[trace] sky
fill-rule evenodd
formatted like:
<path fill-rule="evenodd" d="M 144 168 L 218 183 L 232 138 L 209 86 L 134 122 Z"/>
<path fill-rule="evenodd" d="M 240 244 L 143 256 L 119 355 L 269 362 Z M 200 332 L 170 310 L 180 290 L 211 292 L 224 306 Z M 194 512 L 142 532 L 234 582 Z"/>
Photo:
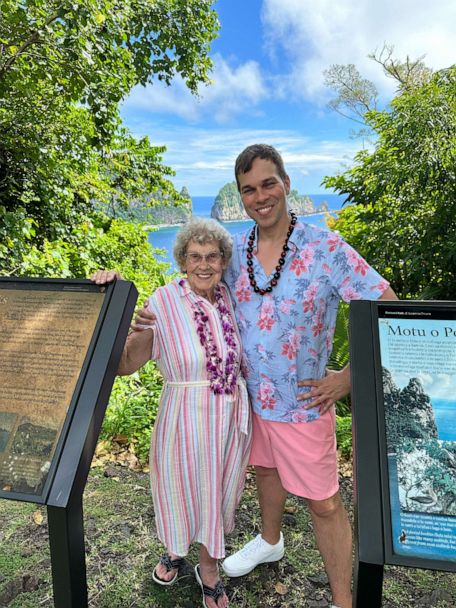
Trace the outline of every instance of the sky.
<path fill-rule="evenodd" d="M 211 86 L 201 86 L 198 98 L 192 97 L 179 77 L 168 87 L 159 82 L 135 88 L 123 104 L 122 116 L 125 123 L 137 137 L 148 135 L 153 145 L 166 145 L 163 161 L 175 170 L 174 184 L 179 189 L 186 186 L 192 196 L 215 196 L 223 185 L 233 180 L 234 160 L 246 145 L 260 142 L 272 144 L 282 153 L 292 186 L 302 194 L 325 193 L 321 183 L 324 175 L 333 175 L 349 167 L 357 151 L 370 144 L 353 135 L 358 126 L 327 107 L 332 94 L 324 85 L 324 71 L 334 64 L 354 64 L 363 76 L 375 83 L 383 106 L 394 96 L 394 81 L 385 77 L 380 66 L 367 56 L 386 45 L 394 46 L 394 57 L 401 60 L 423 57 L 425 64 L 435 70 L 447 67 L 456 62 L 456 0 L 448 0 L 326 0 L 217 0 L 213 5 L 219 16 L 221 27 L 218 37 L 211 45 L 211 57 L 214 64 Z"/>

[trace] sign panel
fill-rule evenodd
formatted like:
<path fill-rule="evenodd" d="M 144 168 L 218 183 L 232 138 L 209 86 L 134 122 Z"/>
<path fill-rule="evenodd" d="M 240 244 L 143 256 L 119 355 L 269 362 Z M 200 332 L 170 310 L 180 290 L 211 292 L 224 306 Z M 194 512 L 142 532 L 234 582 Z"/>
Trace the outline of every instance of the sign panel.
<path fill-rule="evenodd" d="M 17 495 L 32 495 L 36 500 L 43 496 L 59 456 L 59 449 L 71 418 L 82 370 L 87 365 L 94 333 L 105 303 L 106 288 L 88 283 L 42 282 L 5 282 L 0 283 L 0 496 Z"/>
<path fill-rule="evenodd" d="M 384 430 L 384 443 L 387 482 L 383 484 L 387 489 L 385 498 L 386 532 L 386 557 L 399 558 L 400 563 L 410 558 L 456 562 L 456 310 L 431 306 L 378 306 L 378 329 L 382 404 L 379 428 Z"/>

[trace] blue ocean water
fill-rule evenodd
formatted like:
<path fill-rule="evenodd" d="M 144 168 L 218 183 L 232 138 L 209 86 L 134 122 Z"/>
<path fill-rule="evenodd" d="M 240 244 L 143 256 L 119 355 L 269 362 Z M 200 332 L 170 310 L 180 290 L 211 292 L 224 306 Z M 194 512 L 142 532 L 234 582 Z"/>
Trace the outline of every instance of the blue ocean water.
<path fill-rule="evenodd" d="M 442 440 L 451 441 L 456 441 L 456 400 L 450 400 L 436 399 L 432 398 L 432 403 L 438 430 L 438 438 Z"/>
<path fill-rule="evenodd" d="M 149 232 L 148 240 L 152 247 L 163 250 L 163 255 L 157 255 L 158 259 L 171 264 L 170 271 L 175 271 L 174 261 L 172 257 L 172 248 L 179 226 L 171 226 L 165 227 Z M 193 214 L 200 217 L 210 217 L 211 210 L 215 197 L 211 196 L 192 196 Z M 336 194 L 329 193 L 327 194 L 321 194 L 309 195 L 316 206 L 324 201 L 328 204 L 330 211 L 335 211 L 340 209 L 345 198 Z M 249 226 L 253 225 L 252 220 L 243 220 L 245 221 L 221 222 L 224 227 L 232 234 L 245 231 Z M 299 219 L 318 226 L 325 227 L 324 214 L 317 214 L 313 215 L 303 216 Z"/>

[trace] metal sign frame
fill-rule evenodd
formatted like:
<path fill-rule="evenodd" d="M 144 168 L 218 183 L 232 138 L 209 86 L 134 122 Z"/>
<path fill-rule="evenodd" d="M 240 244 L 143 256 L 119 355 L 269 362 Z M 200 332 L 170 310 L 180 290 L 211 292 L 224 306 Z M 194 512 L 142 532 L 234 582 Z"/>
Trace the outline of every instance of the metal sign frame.
<path fill-rule="evenodd" d="M 361 607 L 368 605 L 374 608 L 381 606 L 383 566 L 389 564 L 456 572 L 456 561 L 398 554 L 393 549 L 393 536 L 385 416 L 378 321 L 388 311 L 391 315 L 395 313 L 408 314 L 411 318 L 424 311 L 440 318 L 456 319 L 456 302 L 412 301 L 360 301 L 350 302 L 350 350 L 353 416 L 353 432 L 356 558 L 355 565 L 354 606 Z"/>
<path fill-rule="evenodd" d="M 44 487 L 41 496 L 17 493 L 1 493 L 0 498 L 31 501 L 47 505 L 55 606 L 59 608 L 85 608 L 88 604 L 85 556 L 82 497 L 103 419 L 138 295 L 135 286 L 129 282 L 121 280 L 106 286 L 106 294 L 73 396 L 61 434 L 52 472 Z M 101 289 L 88 280 L 19 278 L 0 278 L 0 289 L 20 289 L 29 288 L 54 291 L 60 289 L 88 291 Z"/>

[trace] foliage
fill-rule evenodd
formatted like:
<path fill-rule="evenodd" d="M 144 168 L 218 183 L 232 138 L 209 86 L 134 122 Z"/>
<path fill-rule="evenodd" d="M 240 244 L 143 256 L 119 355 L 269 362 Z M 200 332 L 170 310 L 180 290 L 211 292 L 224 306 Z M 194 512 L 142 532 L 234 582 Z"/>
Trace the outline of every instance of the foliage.
<path fill-rule="evenodd" d="M 329 69 L 324 71 L 325 85 L 335 91 L 337 96 L 329 102 L 329 106 L 338 113 L 357 122 L 362 122 L 362 118 L 368 110 L 376 108 L 378 96 L 378 92 L 374 84 L 362 77 L 355 65 L 351 64 L 346 65 L 334 64 Z"/>
<path fill-rule="evenodd" d="M 377 88 L 372 82 L 362 76 L 354 64 L 334 64 L 324 71 L 324 84 L 337 95 L 328 104 L 330 108 L 353 121 L 366 124 L 366 112 L 377 110 L 379 99 Z M 423 56 L 413 61 L 408 55 L 404 62 L 393 57 L 394 47 L 385 43 L 380 51 L 369 54 L 368 57 L 380 65 L 385 76 L 394 79 L 396 86 L 396 92 L 400 93 L 424 85 L 430 81 L 433 71 L 423 63 Z M 365 135 L 366 131 L 362 129 L 359 134 Z"/>
<path fill-rule="evenodd" d="M 341 302 L 339 306 L 333 340 L 333 348 L 327 366 L 329 369 L 338 371 L 345 367 L 349 362 L 348 324 L 349 318 L 349 311 L 347 303 Z M 349 416 L 351 411 L 351 406 L 350 397 L 349 395 L 343 399 L 336 402 L 336 411 L 338 415 L 342 417 Z"/>
<path fill-rule="evenodd" d="M 456 265 L 456 66 L 435 73 L 428 82 L 402 92 L 391 103 L 390 111 L 370 111 L 365 116 L 367 124 L 379 135 L 373 152 L 363 150 L 356 155 L 354 167 L 337 176 L 325 178 L 324 185 L 348 196 L 346 201 L 353 203 L 340 213 L 335 227 L 391 284 L 400 297 L 453 299 Z"/>
<path fill-rule="evenodd" d="M 123 435 L 128 437 L 130 445 L 134 447 L 135 453 L 142 462 L 147 462 L 150 445 L 151 432 L 157 412 L 162 383 L 161 375 L 156 368 L 154 362 L 149 362 L 138 372 L 128 377 L 117 378 L 114 385 L 103 425 L 101 436 L 106 439 L 110 439 L 118 435 Z"/>
<path fill-rule="evenodd" d="M 347 415 L 343 416 L 337 415 L 336 420 L 336 432 L 337 446 L 342 456 L 346 459 L 350 459 L 352 455 L 352 419 L 351 415 Z"/>
<path fill-rule="evenodd" d="M 394 79 L 398 92 L 403 92 L 425 84 L 429 82 L 433 74 L 433 70 L 427 67 L 423 61 L 424 55 L 415 60 L 413 60 L 407 55 L 405 61 L 401 61 L 393 57 L 394 49 L 392 45 L 385 44 L 379 53 L 375 52 L 367 56 L 377 62 L 383 69 L 385 75 L 390 78 Z"/>
<path fill-rule="evenodd" d="M 6 0 L 2 5 L 2 18 L 0 22 L 0 238 L 0 273 L 7 274 L 22 266 L 22 247 L 33 246 L 42 252 L 52 242 L 72 237 L 96 207 L 114 204 L 127 206 L 132 199 L 160 190 L 177 201 L 181 200 L 168 178 L 174 172 L 162 164 L 163 147 L 153 147 L 147 138 L 136 140 L 120 123 L 119 104 L 135 85 L 144 85 L 158 79 L 168 83 L 178 74 L 195 93 L 199 84 L 207 82 L 211 63 L 208 56 L 209 46 L 217 31 L 218 22 L 208 0 L 128 0 L 118 5 L 109 0 L 24 0 Z M 2 238 L 9 235 L 11 239 L 7 245 Z"/>
<path fill-rule="evenodd" d="M 131 200 L 128 207 L 118 203 L 115 199 L 107 212 L 113 217 L 120 217 L 136 223 L 141 223 L 149 225 L 147 226 L 178 224 L 185 223 L 192 216 L 192 200 L 187 188 L 183 187 L 179 193 L 179 199 L 170 196 L 159 191 L 154 192 L 151 197 L 144 196 Z"/>
<path fill-rule="evenodd" d="M 88 277 L 98 268 L 113 268 L 134 282 L 139 292 L 139 305 L 157 287 L 165 282 L 165 264 L 156 261 L 144 230 L 127 222 L 129 209 L 139 200 L 150 205 L 162 199 L 175 203 L 189 202 L 176 191 L 169 180 L 174 171 L 162 164 L 163 147 L 152 146 L 147 137 L 137 139 L 121 124 L 119 105 L 135 86 L 150 84 L 158 80 L 170 84 L 174 77 L 179 76 L 193 93 L 198 93 L 198 85 L 208 83 L 211 64 L 208 53 L 218 28 L 217 18 L 209 0 L 125 0 L 120 3 L 104 0 L 3 0 L 0 24 L 0 275 Z M 161 383 L 154 367 L 149 366 L 134 378 L 117 379 L 104 433 L 129 431 L 144 458 Z"/>

